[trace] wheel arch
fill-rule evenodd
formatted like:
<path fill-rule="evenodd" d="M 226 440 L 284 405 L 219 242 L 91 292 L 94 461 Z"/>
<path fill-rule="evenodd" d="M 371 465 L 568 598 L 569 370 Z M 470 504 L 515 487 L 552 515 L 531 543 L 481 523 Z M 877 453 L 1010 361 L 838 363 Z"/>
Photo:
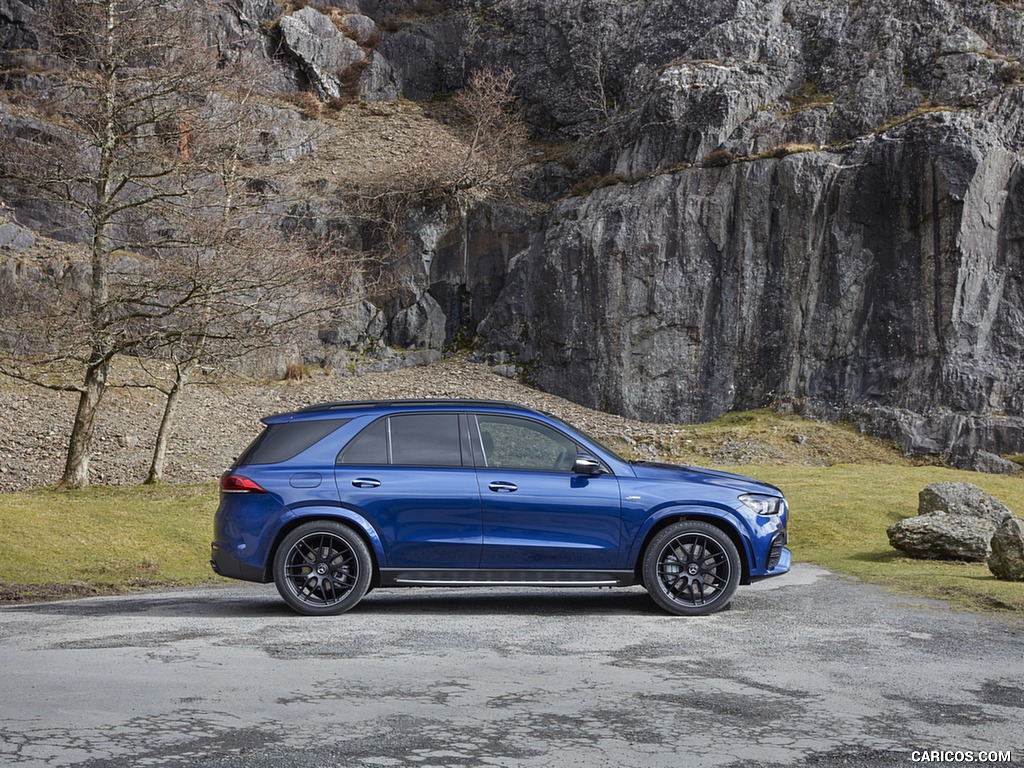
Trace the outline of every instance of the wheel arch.
<path fill-rule="evenodd" d="M 382 545 L 376 532 L 368 521 L 354 514 L 344 514 L 347 510 L 318 508 L 310 510 L 299 510 L 297 514 L 282 525 L 276 534 L 268 552 L 264 567 L 263 578 L 265 583 L 273 581 L 273 564 L 281 543 L 288 534 L 299 526 L 312 522 L 322 521 L 342 524 L 349 528 L 362 539 L 370 554 L 372 569 L 370 587 L 379 586 L 380 576 L 380 568 L 384 555 Z"/>
<path fill-rule="evenodd" d="M 643 583 L 643 560 L 651 540 L 667 527 L 675 523 L 685 521 L 699 521 L 712 525 L 720 530 L 730 538 L 740 556 L 741 572 L 740 584 L 750 584 L 752 550 L 749 543 L 737 528 L 726 518 L 706 511 L 694 510 L 675 510 L 658 519 L 644 535 L 634 566 L 634 572 L 638 583 Z"/>

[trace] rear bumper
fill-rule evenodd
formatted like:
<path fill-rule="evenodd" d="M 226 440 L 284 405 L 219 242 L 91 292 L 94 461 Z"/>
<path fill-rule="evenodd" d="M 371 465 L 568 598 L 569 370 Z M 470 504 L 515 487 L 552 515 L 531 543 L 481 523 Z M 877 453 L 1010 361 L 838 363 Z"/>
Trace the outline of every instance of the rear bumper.
<path fill-rule="evenodd" d="M 238 559 L 216 542 L 212 542 L 211 547 L 211 557 L 210 564 L 214 572 L 219 575 L 230 578 L 261 583 L 268 581 L 263 569 L 247 564 Z"/>

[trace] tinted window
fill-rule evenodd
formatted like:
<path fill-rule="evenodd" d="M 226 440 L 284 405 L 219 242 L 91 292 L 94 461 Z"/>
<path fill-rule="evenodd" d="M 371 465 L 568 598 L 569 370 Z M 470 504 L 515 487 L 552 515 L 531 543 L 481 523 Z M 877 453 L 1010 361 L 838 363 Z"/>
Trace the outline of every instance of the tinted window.
<path fill-rule="evenodd" d="M 462 458 L 458 414 L 417 414 L 390 417 L 391 455 L 392 463 L 396 465 L 419 466 L 462 466 Z"/>
<path fill-rule="evenodd" d="M 337 463 L 355 465 L 388 465 L 387 436 L 387 418 L 376 421 L 352 439 L 339 456 Z"/>
<path fill-rule="evenodd" d="M 322 420 L 299 421 L 268 425 L 264 431 L 246 450 L 238 461 L 236 465 L 257 464 L 271 464 L 283 462 L 296 456 L 349 421 L 349 419 L 326 419 Z"/>
<path fill-rule="evenodd" d="M 478 415 L 477 420 L 487 467 L 557 471 L 571 471 L 578 451 L 576 443 L 550 427 L 527 419 L 502 416 Z"/>

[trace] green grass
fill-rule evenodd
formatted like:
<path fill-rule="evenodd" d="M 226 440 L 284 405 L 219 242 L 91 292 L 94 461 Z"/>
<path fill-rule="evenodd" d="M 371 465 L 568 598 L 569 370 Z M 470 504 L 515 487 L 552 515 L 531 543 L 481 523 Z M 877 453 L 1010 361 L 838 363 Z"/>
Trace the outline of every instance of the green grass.
<path fill-rule="evenodd" d="M 195 584 L 215 580 L 208 563 L 216 487 L 207 485 L 88 489 L 74 492 L 47 490 L 3 494 L 0 506 L 0 598 L 19 599 L 105 592 L 135 587 Z M 743 465 L 730 469 L 772 482 L 784 490 L 791 504 L 791 545 L 797 561 L 819 564 L 835 572 L 882 585 L 909 596 L 945 599 L 966 609 L 1020 616 L 1024 611 L 1024 584 L 996 581 L 985 565 L 913 560 L 901 556 L 889 546 L 885 531 L 890 523 L 917 513 L 917 494 L 927 483 L 951 480 L 971 482 L 987 490 L 1020 514 L 1024 479 L 957 471 L 932 466 L 838 464 L 830 466 Z M 742 418 L 712 428 L 725 431 L 741 428 Z M 782 442 L 790 442 L 783 430 Z"/>
<path fill-rule="evenodd" d="M 974 610 L 1024 612 L 1024 584 L 998 581 L 985 565 L 921 560 L 903 557 L 889 545 L 885 529 L 894 522 L 917 514 L 918 492 L 929 483 L 947 481 L 969 482 L 982 488 L 1004 502 L 1018 515 L 1024 514 L 1024 478 L 959 471 L 936 467 L 837 465 L 825 467 L 749 466 L 734 469 L 782 487 L 791 506 L 791 546 L 796 560 L 818 564 L 836 572 L 886 586 L 906 595 L 949 600 L 958 606 Z"/>
<path fill-rule="evenodd" d="M 213 576 L 208 564 L 213 515 L 217 502 L 217 491 L 213 484 L 190 486 L 143 486 L 128 488 L 91 488 L 79 491 L 58 491 L 47 489 L 3 494 L 0 509 L 0 596 L 8 597 L 102 592 L 141 586 L 194 584 L 210 580 Z"/>

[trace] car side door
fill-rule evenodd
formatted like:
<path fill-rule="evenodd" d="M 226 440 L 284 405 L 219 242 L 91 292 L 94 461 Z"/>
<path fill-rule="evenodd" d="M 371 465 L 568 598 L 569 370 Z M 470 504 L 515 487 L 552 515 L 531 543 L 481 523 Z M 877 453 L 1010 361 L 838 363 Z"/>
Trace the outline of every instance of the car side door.
<path fill-rule="evenodd" d="M 480 567 L 506 569 L 615 569 L 621 536 L 621 508 L 618 478 L 609 473 L 586 476 L 572 472 L 580 447 L 574 439 L 547 424 L 526 417 L 478 413 L 471 418 L 470 429 L 477 461 L 476 471 L 482 506 L 483 543 Z"/>
<path fill-rule="evenodd" d="M 335 476 L 341 501 L 359 512 L 371 522 L 381 539 L 389 567 L 475 568 L 479 565 L 482 539 L 480 499 L 468 441 L 468 419 L 456 413 L 417 413 L 392 415 L 377 419 L 352 439 L 338 455 Z"/>

